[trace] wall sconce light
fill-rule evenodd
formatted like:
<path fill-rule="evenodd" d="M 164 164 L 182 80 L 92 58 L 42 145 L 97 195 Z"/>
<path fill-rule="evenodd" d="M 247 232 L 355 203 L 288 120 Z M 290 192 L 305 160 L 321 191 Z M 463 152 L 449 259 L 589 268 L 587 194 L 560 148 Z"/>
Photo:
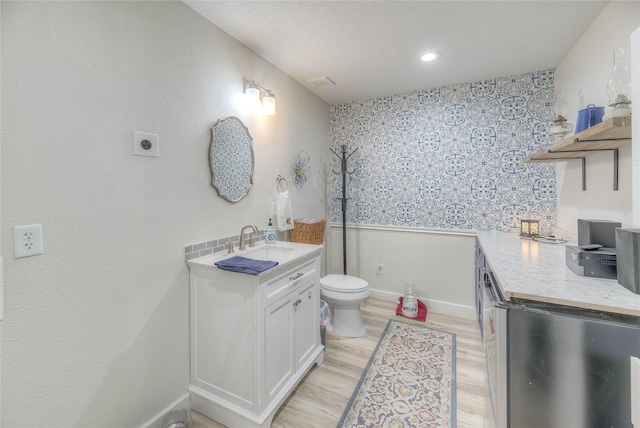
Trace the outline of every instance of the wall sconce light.
<path fill-rule="evenodd" d="M 535 237 L 539 236 L 539 220 L 521 220 L 521 231 L 520 236 L 527 237 Z"/>
<path fill-rule="evenodd" d="M 257 85 L 254 81 L 245 81 L 245 97 L 246 97 L 248 106 L 252 111 L 261 113 L 267 115 L 275 115 L 275 96 L 270 90 Z"/>
<path fill-rule="evenodd" d="M 245 96 L 248 107 L 253 111 L 258 111 L 260 107 L 260 91 L 257 85 L 252 82 L 248 82 L 245 88 Z"/>
<path fill-rule="evenodd" d="M 266 115 L 275 115 L 275 95 L 269 90 L 267 90 L 265 95 L 264 95 L 262 100 L 263 112 Z"/>

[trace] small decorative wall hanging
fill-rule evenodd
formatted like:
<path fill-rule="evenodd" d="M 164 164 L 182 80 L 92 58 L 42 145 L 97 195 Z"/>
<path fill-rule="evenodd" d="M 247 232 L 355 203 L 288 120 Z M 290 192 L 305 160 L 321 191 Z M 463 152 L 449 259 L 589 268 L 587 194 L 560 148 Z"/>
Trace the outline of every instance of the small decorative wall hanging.
<path fill-rule="evenodd" d="M 296 157 L 292 165 L 292 174 L 295 185 L 297 189 L 302 189 L 309 176 L 310 170 L 309 161 L 310 163 L 310 156 L 305 152 L 300 152 Z"/>

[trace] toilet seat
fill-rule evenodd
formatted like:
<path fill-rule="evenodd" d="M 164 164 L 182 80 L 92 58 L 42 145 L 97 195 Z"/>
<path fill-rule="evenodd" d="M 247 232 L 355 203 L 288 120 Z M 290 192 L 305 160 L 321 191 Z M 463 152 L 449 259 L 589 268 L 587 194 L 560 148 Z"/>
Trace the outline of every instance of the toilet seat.
<path fill-rule="evenodd" d="M 332 291 L 342 293 L 359 293 L 368 290 L 368 282 L 360 278 L 347 275 L 331 274 L 320 279 L 320 288 L 328 291 Z"/>

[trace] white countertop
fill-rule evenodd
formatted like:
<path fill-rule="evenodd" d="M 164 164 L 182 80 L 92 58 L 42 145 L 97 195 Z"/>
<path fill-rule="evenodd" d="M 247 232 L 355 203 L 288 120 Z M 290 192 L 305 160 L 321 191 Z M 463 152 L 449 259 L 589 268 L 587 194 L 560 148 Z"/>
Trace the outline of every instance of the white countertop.
<path fill-rule="evenodd" d="M 618 283 L 616 279 L 604 279 L 581 276 L 570 270 L 565 263 L 565 246 L 570 244 L 557 244 L 538 242 L 521 238 L 517 235 L 497 232 L 478 232 L 477 236 L 490 267 L 496 277 L 505 299 L 519 298 L 609 312 L 640 316 L 640 295 L 635 294 Z"/>
<path fill-rule="evenodd" d="M 261 278 L 270 276 L 287 268 L 295 262 L 305 258 L 311 258 L 319 255 L 324 244 L 317 245 L 278 241 L 274 244 L 266 244 L 263 242 L 253 247 L 247 246 L 245 250 L 239 250 L 237 247 L 234 252 L 230 254 L 225 251 L 205 256 L 190 260 L 187 263 L 191 266 L 207 267 L 213 269 L 218 269 L 215 263 L 231 257 L 238 256 L 260 260 L 277 261 L 278 265 L 256 276 Z"/>

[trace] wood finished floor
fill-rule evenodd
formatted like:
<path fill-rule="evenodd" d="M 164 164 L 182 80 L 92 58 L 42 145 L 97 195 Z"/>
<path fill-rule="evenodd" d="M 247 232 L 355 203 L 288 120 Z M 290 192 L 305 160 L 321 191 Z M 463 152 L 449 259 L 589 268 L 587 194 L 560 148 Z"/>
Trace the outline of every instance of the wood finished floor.
<path fill-rule="evenodd" d="M 486 388 L 484 352 L 477 323 L 473 320 L 430 312 L 425 323 L 414 321 L 395 315 L 396 303 L 370 298 L 361 308 L 368 335 L 358 338 L 348 338 L 336 336 L 327 333 L 325 360 L 321 366 L 312 368 L 303 380 L 289 396 L 276 413 L 272 424 L 273 428 L 289 428 L 308 427 L 327 428 L 336 426 L 389 319 L 411 322 L 451 332 L 456 334 L 456 380 L 457 428 L 481 428 L 484 424 Z M 219 428 L 223 426 L 192 410 L 192 421 L 191 428 Z"/>

